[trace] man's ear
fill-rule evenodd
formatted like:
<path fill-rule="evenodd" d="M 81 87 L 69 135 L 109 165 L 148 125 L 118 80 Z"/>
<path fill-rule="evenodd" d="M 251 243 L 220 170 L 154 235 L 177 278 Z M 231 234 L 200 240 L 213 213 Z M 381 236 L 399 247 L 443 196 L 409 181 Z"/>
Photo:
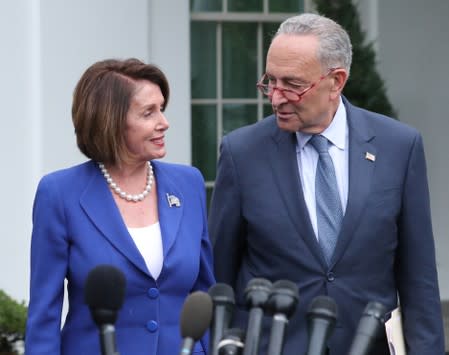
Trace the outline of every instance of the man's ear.
<path fill-rule="evenodd" d="M 336 68 L 330 75 L 332 80 L 331 93 L 332 97 L 335 98 L 339 97 L 346 83 L 348 78 L 348 74 L 346 70 L 343 68 Z"/>

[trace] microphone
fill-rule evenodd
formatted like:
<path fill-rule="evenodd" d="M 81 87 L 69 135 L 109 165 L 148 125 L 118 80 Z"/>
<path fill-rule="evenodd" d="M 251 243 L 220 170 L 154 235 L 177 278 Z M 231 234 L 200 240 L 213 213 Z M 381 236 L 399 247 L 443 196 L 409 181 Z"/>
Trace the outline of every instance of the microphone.
<path fill-rule="evenodd" d="M 326 351 L 326 344 L 335 327 L 337 316 L 337 305 L 333 299 L 327 296 L 317 296 L 312 301 L 307 312 L 308 328 L 308 336 L 309 340 L 306 355 L 325 355 Z"/>
<path fill-rule="evenodd" d="M 225 330 L 222 338 L 218 344 L 217 348 L 218 350 L 218 355 L 242 355 L 244 346 L 243 340 L 244 338 L 244 331 L 239 328 L 231 328 Z"/>
<path fill-rule="evenodd" d="M 273 316 L 272 324 L 267 355 L 280 355 L 282 351 L 284 339 L 285 329 L 289 319 L 295 311 L 299 298 L 298 286 L 295 283 L 288 280 L 279 280 L 274 283 L 272 287 L 271 292 L 267 301 L 267 308 Z"/>
<path fill-rule="evenodd" d="M 378 302 L 369 302 L 365 308 L 359 323 L 348 355 L 365 355 L 369 354 L 370 349 L 375 338 L 377 337 L 385 322 L 384 318 L 386 311 L 386 309 L 384 305 Z"/>
<path fill-rule="evenodd" d="M 85 302 L 89 307 L 91 315 L 94 321 L 99 328 L 100 334 L 100 339 L 101 351 L 103 355 L 117 355 L 119 354 L 116 348 L 115 331 L 114 325 L 117 319 L 118 311 L 123 304 L 125 291 L 126 280 L 124 274 L 114 266 L 102 264 L 97 266 L 89 272 L 85 284 Z"/>
<path fill-rule="evenodd" d="M 258 355 L 258 348 L 264 310 L 269 295 L 271 290 L 272 284 L 269 280 L 262 278 L 254 278 L 248 282 L 247 286 L 244 292 L 246 302 L 249 312 L 248 322 L 245 340 L 245 345 L 243 355 Z"/>
<path fill-rule="evenodd" d="M 218 355 L 218 349 L 217 347 L 219 342 L 223 336 L 223 332 L 228 328 L 230 324 L 235 303 L 234 291 L 231 286 L 223 283 L 217 283 L 209 289 L 208 293 L 212 299 L 214 308 L 210 337 L 209 352 L 212 355 Z"/>
<path fill-rule="evenodd" d="M 179 355 L 189 355 L 192 353 L 195 342 L 201 338 L 210 325 L 212 317 L 213 306 L 211 298 L 206 292 L 201 291 L 197 291 L 192 293 L 187 297 L 181 310 L 180 323 L 180 329 L 183 340 Z"/>

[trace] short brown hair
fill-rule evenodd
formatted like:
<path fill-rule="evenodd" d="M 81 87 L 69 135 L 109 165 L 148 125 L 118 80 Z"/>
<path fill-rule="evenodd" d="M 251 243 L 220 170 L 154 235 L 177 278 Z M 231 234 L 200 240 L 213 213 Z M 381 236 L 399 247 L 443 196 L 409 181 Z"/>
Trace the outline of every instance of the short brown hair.
<path fill-rule="evenodd" d="M 93 160 L 107 164 L 120 164 L 126 155 L 126 148 L 124 134 L 126 123 L 126 118 L 132 96 L 136 87 L 136 80 L 146 80 L 158 85 L 164 98 L 164 109 L 167 105 L 169 97 L 169 87 L 167 79 L 163 72 L 156 65 L 146 64 L 137 59 L 132 58 L 124 60 L 109 59 L 101 61 L 95 63 L 86 70 L 78 82 L 74 91 L 72 109 L 72 120 L 74 125 L 78 148 L 84 155 Z"/>

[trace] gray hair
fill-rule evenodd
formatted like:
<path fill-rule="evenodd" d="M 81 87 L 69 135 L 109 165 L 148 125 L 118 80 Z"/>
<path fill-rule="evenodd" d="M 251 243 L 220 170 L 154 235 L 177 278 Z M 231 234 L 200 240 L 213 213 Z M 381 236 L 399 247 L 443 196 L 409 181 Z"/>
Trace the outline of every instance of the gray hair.
<path fill-rule="evenodd" d="M 332 20 L 326 17 L 309 13 L 299 15 L 289 18 L 282 23 L 273 38 L 281 34 L 308 35 L 313 35 L 317 37 L 319 41 L 318 54 L 318 59 L 322 66 L 329 69 L 339 67 L 346 69 L 349 76 L 352 58 L 352 46 L 347 32 L 338 24 Z"/>

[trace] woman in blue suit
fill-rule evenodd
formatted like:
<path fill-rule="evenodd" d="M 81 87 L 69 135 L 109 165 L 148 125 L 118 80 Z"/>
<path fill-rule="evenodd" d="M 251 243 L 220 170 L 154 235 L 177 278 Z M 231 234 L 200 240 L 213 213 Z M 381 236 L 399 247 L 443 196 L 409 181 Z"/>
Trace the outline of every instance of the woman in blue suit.
<path fill-rule="evenodd" d="M 179 353 L 181 342 L 179 326 L 180 312 L 188 294 L 196 290 L 206 291 L 214 282 L 211 251 L 207 229 L 204 181 L 199 171 L 191 167 L 154 161 L 166 155 L 164 136 L 169 125 L 163 113 L 169 99 L 169 87 L 165 75 L 155 66 L 145 64 L 135 59 L 121 60 L 107 60 L 95 63 L 83 74 L 74 92 L 72 115 L 78 147 L 90 160 L 82 164 L 46 175 L 39 183 L 33 209 L 33 228 L 31 250 L 31 267 L 30 300 L 26 334 L 26 354 L 58 354 L 101 354 L 98 330 L 84 301 L 84 286 L 89 271 L 100 264 L 109 264 L 121 270 L 126 278 L 125 300 L 115 324 L 118 351 L 124 355 L 153 354 L 166 355 Z M 65 278 L 67 282 L 69 309 L 62 331 L 60 327 Z M 194 353 L 201 354 L 207 352 L 204 339 L 195 345 Z"/>

